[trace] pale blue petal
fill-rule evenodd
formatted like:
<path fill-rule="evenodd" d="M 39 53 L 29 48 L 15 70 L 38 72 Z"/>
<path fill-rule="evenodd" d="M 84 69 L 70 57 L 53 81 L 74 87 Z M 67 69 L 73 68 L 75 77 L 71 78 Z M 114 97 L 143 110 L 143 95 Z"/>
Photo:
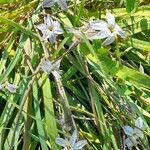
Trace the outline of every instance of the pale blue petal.
<path fill-rule="evenodd" d="M 44 31 L 43 32 L 43 39 L 44 41 L 48 40 L 49 37 L 53 34 L 54 34 L 52 31 L 48 30 Z"/>
<path fill-rule="evenodd" d="M 53 24 L 54 28 L 53 29 L 55 34 L 63 34 L 63 30 L 61 29 L 60 24 L 58 21 L 54 21 Z"/>
<path fill-rule="evenodd" d="M 43 3 L 43 7 L 45 8 L 52 7 L 55 3 L 57 1 L 53 0 L 44 0 Z"/>
<path fill-rule="evenodd" d="M 52 72 L 53 76 L 57 79 L 60 79 L 61 77 L 61 75 L 55 70 L 53 71 Z"/>
<path fill-rule="evenodd" d="M 132 127 L 128 126 L 124 126 L 123 129 L 126 135 L 131 136 L 133 135 L 134 131 L 134 129 Z"/>
<path fill-rule="evenodd" d="M 135 122 L 135 126 L 136 126 L 134 130 L 135 133 L 138 137 L 143 138 L 144 136 L 142 129 L 143 131 L 145 128 L 143 120 L 141 117 L 138 117 Z"/>
<path fill-rule="evenodd" d="M 62 34 L 63 34 L 63 30 L 60 28 L 54 28 L 54 33 L 59 35 Z"/>
<path fill-rule="evenodd" d="M 48 29 L 47 25 L 45 24 L 39 24 L 41 25 L 37 25 L 36 28 L 42 31 L 42 32 Z"/>
<path fill-rule="evenodd" d="M 116 35 L 112 34 L 105 40 L 104 41 L 102 44 L 104 46 L 105 46 L 109 45 L 115 41 L 115 36 Z"/>
<path fill-rule="evenodd" d="M 57 2 L 59 6 L 61 9 L 62 10 L 64 11 L 67 10 L 67 4 L 66 0 L 57 0 Z"/>
<path fill-rule="evenodd" d="M 121 27 L 116 24 L 114 28 L 114 32 L 115 30 L 117 34 L 122 38 L 126 38 L 125 30 L 124 32 Z"/>
<path fill-rule="evenodd" d="M 72 148 L 74 146 L 77 139 L 77 131 L 75 129 L 71 137 L 70 138 L 69 142 Z"/>
<path fill-rule="evenodd" d="M 105 21 L 101 20 L 94 20 L 96 21 L 91 21 L 89 24 L 90 27 L 95 30 L 101 30 L 107 28 L 107 23 Z"/>
<path fill-rule="evenodd" d="M 57 21 L 53 21 L 53 26 L 59 28 L 60 28 L 60 23 Z"/>
<path fill-rule="evenodd" d="M 133 136 L 132 138 L 128 138 L 125 140 L 125 144 L 129 149 L 132 148 L 132 147 L 137 145 L 138 143 L 137 138 L 136 140 Z"/>
<path fill-rule="evenodd" d="M 46 19 L 46 23 L 48 27 L 53 27 L 53 21 L 49 14 L 48 14 Z"/>
<path fill-rule="evenodd" d="M 93 36 L 89 38 L 91 39 L 103 39 L 108 37 L 112 34 L 111 33 L 109 29 L 104 29 L 106 30 L 102 30 Z"/>
<path fill-rule="evenodd" d="M 144 129 L 144 123 L 142 118 L 140 117 L 138 117 L 135 122 L 135 125 L 137 128 Z"/>
<path fill-rule="evenodd" d="M 40 66 L 43 71 L 48 74 L 50 74 L 53 68 L 53 67 L 51 62 L 47 60 L 44 60 L 41 64 Z"/>
<path fill-rule="evenodd" d="M 106 18 L 108 25 L 114 27 L 115 25 L 115 18 L 108 10 L 106 13 Z"/>
<path fill-rule="evenodd" d="M 47 41 L 47 40 L 49 36 L 47 33 L 48 33 L 48 30 L 42 32 L 43 36 L 42 37 L 43 41 Z"/>
<path fill-rule="evenodd" d="M 87 141 L 85 140 L 81 140 L 79 141 L 76 143 L 75 143 L 74 147 L 71 148 L 74 150 L 79 150 L 83 148 L 87 143 Z"/>
<path fill-rule="evenodd" d="M 56 40 L 57 35 L 53 32 L 49 35 L 49 38 L 48 38 L 51 44 L 54 44 Z"/>
<path fill-rule="evenodd" d="M 65 139 L 60 138 L 56 138 L 55 143 L 59 145 L 60 146 L 64 147 L 65 149 L 67 142 Z"/>
<path fill-rule="evenodd" d="M 57 34 L 63 34 L 63 30 L 56 28 L 58 29 L 54 29 L 54 33 Z"/>

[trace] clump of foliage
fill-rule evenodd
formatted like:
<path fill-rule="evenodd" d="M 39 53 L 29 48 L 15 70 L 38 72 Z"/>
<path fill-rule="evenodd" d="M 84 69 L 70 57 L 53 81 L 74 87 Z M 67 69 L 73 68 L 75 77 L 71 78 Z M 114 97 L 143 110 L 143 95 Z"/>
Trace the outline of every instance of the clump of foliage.
<path fill-rule="evenodd" d="M 33 0 L 0 0 L 0 104 L 1 108 L 0 115 L 0 149 L 29 150 L 27 149 L 58 150 L 62 149 L 69 150 L 84 149 L 91 150 L 112 149 L 116 150 L 120 149 L 123 150 L 128 149 L 145 150 L 149 150 L 150 132 L 149 128 L 150 122 L 150 39 L 150 0 L 92 0 Z"/>

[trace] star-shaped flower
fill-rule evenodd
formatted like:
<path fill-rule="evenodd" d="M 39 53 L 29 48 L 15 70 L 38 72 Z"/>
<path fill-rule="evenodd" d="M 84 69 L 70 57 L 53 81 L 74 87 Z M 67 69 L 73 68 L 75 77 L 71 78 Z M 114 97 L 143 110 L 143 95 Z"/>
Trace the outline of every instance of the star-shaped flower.
<path fill-rule="evenodd" d="M 44 24 L 37 25 L 36 27 L 42 32 L 43 36 L 43 40 L 48 40 L 48 38 L 52 45 L 53 43 L 54 45 L 55 40 L 56 42 L 57 35 L 63 34 L 63 30 L 61 29 L 60 24 L 58 21 L 53 21 L 51 17 L 49 16 L 51 15 L 47 15 L 47 17 L 44 17 Z"/>
<path fill-rule="evenodd" d="M 129 127 L 131 126 L 124 126 L 123 129 L 125 133 L 128 137 L 125 141 L 126 146 L 130 149 L 131 147 L 136 146 L 139 142 L 137 141 L 139 137 L 140 138 L 142 139 L 144 137 L 143 130 L 145 130 L 145 127 L 143 121 L 141 117 L 138 117 L 135 122 L 135 128 Z"/>
<path fill-rule="evenodd" d="M 61 78 L 61 74 L 60 76 L 61 72 L 60 69 L 59 71 L 61 59 L 57 60 L 56 62 L 52 63 L 48 60 L 44 60 L 41 65 L 41 69 L 46 73 L 48 74 L 52 73 L 56 78 Z"/>
<path fill-rule="evenodd" d="M 87 143 L 87 141 L 85 140 L 81 140 L 77 142 L 77 135 L 78 137 L 77 132 L 75 129 L 72 135 L 68 141 L 68 139 L 58 138 L 56 140 L 56 144 L 57 144 L 63 147 L 63 150 L 81 150 Z"/>
<path fill-rule="evenodd" d="M 118 36 L 122 38 L 126 38 L 125 32 L 122 29 L 117 23 L 116 25 L 115 18 L 109 11 L 107 11 L 106 16 L 106 21 L 100 20 L 95 20 L 90 22 L 89 25 L 91 28 L 97 31 L 99 31 L 99 32 L 95 34 L 95 35 L 91 37 L 91 40 L 96 39 L 105 39 L 103 43 L 101 44 L 105 46 L 109 45 L 115 41 L 117 37 Z"/>
<path fill-rule="evenodd" d="M 43 7 L 45 8 L 52 7 L 56 2 L 58 4 L 61 9 L 61 10 L 65 11 L 63 10 L 67 10 L 67 4 L 66 0 L 44 0 L 43 3 Z"/>

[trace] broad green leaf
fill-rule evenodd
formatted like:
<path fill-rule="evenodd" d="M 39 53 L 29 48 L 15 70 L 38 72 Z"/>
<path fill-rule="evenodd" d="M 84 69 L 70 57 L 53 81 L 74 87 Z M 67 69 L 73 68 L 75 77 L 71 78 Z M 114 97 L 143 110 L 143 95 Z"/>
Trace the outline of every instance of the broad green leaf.
<path fill-rule="evenodd" d="M 126 9 L 128 13 L 133 12 L 131 11 L 136 10 L 138 5 L 137 6 L 138 1 L 136 0 L 126 0 Z"/>
<path fill-rule="evenodd" d="M 57 128 L 56 124 L 56 120 L 55 116 L 54 111 L 53 99 L 51 91 L 51 84 L 49 78 L 48 79 L 47 75 L 43 75 L 42 77 L 43 87 L 42 85 L 43 93 L 44 106 L 45 116 L 45 122 L 47 135 L 50 141 L 51 147 L 52 149 L 56 149 L 59 150 L 58 146 L 56 145 L 55 140 L 58 136 Z"/>
<path fill-rule="evenodd" d="M 13 0 L 0 0 L 0 4 L 5 3 L 10 3 L 15 1 Z"/>

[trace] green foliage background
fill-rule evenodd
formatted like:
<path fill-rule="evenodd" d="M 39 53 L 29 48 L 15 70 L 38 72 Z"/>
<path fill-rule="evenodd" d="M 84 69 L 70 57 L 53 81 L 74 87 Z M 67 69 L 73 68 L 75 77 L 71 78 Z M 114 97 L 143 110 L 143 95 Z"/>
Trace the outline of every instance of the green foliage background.
<path fill-rule="evenodd" d="M 147 129 L 144 131 L 144 140 L 140 140 L 141 145 L 137 146 L 135 149 L 149 150 L 150 130 L 149 131 L 150 120 L 150 35 L 150 5 L 149 1 L 128 0 L 121 1 L 117 0 L 94 0 L 90 1 L 86 0 L 77 1 L 69 0 L 67 2 L 69 8 L 67 12 L 63 12 L 56 6 L 42 11 L 40 0 L 17 0 L 19 1 L 0 0 L 0 68 L 0 84 L 4 83 L 6 80 L 18 86 L 16 94 L 11 94 L 3 88 L 0 92 L 0 150 L 15 149 L 13 150 L 21 149 L 26 150 L 28 149 L 57 150 L 61 149 L 55 144 L 55 139 L 60 136 L 63 137 L 69 137 L 69 132 L 65 134 L 62 131 L 62 127 L 59 123 L 60 116 L 67 114 L 71 116 L 80 134 L 80 139 L 85 139 L 89 142 L 84 149 L 91 150 L 104 150 L 115 149 L 113 150 L 123 149 L 124 145 L 125 135 L 122 129 L 123 125 L 130 125 L 134 128 L 134 122 L 137 117 L 141 116 Z M 105 48 L 101 46 L 101 40 L 90 42 L 85 38 L 69 53 L 67 53 L 68 49 L 74 40 L 73 35 L 67 32 L 67 27 L 79 27 L 92 18 L 104 18 L 106 9 L 110 9 L 115 16 L 117 23 L 127 32 L 128 38 L 119 44 L 117 49 L 115 45 Z M 48 13 L 52 15 L 60 21 L 63 28 L 66 31 L 64 35 L 60 37 L 55 47 L 41 42 L 39 38 L 39 34 L 34 27 L 43 21 L 43 13 Z M 62 78 L 60 81 L 56 81 L 52 75 L 49 76 L 39 70 L 39 64 L 43 58 L 44 48 L 46 48 L 50 60 L 55 62 L 58 58 L 63 57 L 61 64 Z M 64 87 L 64 94 L 66 98 L 67 107 L 65 110 L 61 100 L 61 95 L 58 91 L 58 86 Z M 68 125 L 69 121 L 64 124 Z"/>

